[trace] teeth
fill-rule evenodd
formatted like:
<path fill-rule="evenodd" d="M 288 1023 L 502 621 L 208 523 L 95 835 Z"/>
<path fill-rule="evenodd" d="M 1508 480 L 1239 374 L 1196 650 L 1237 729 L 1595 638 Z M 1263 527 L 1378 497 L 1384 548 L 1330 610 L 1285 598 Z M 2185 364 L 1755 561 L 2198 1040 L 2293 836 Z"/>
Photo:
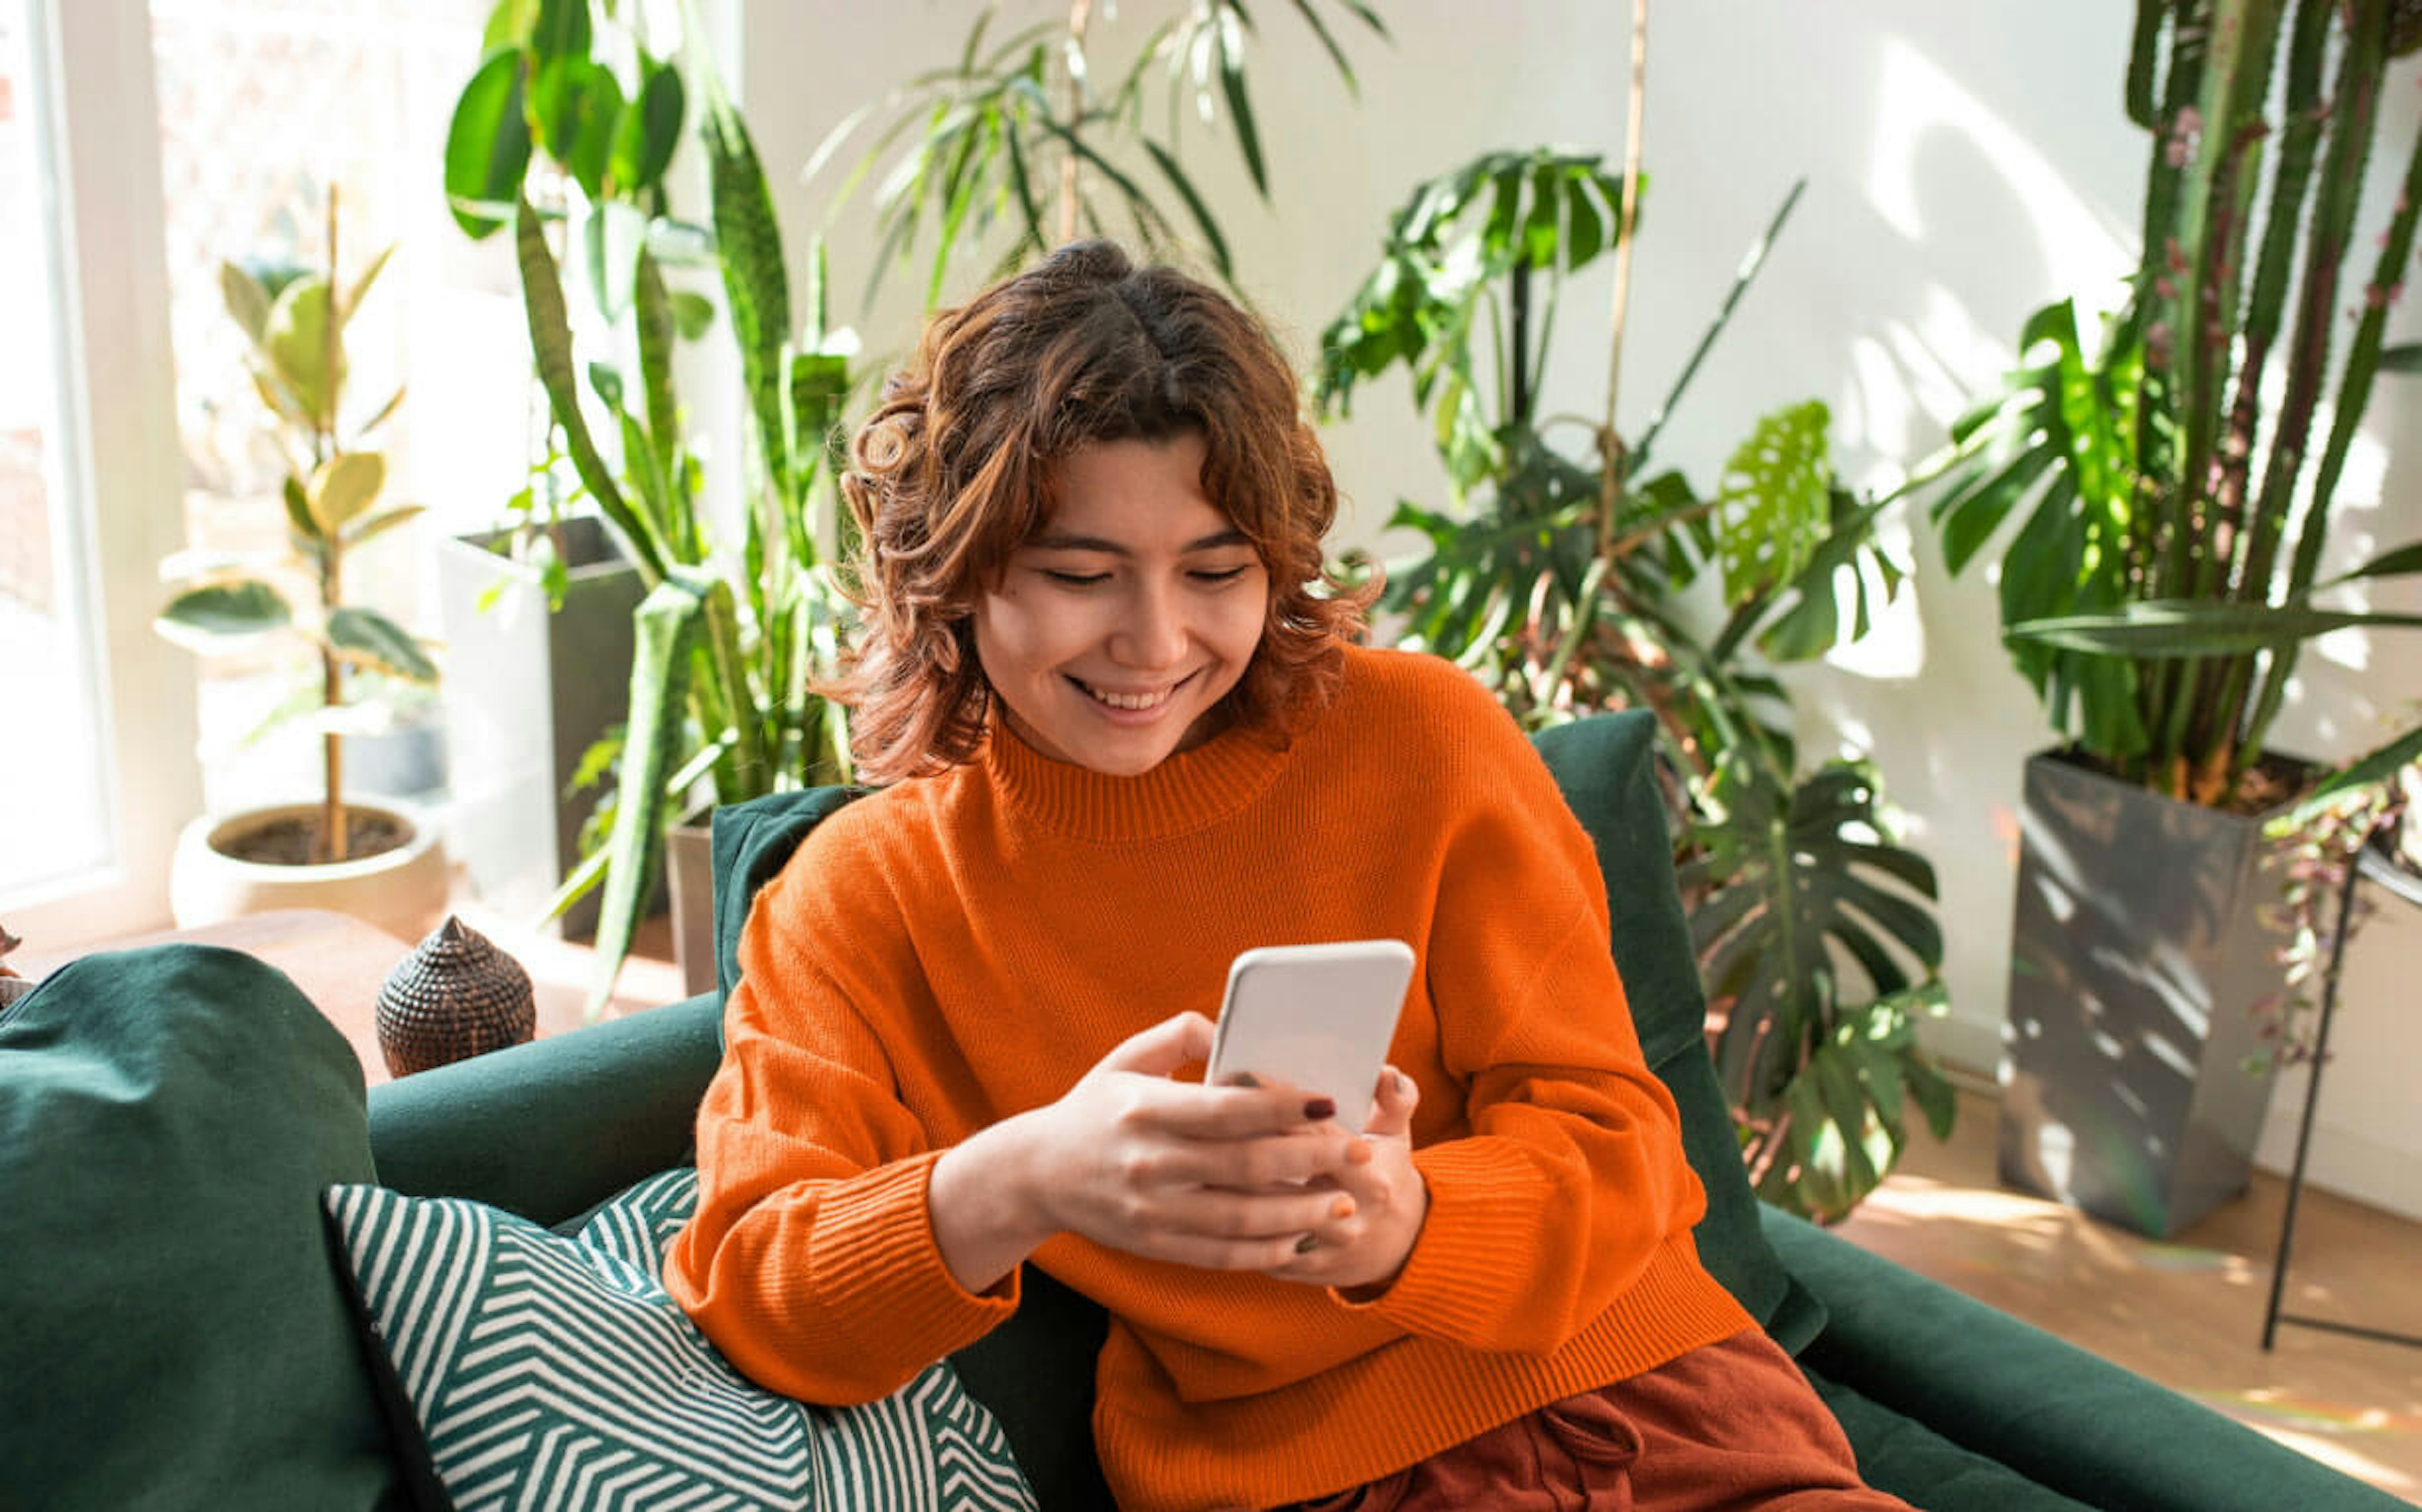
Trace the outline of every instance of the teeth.
<path fill-rule="evenodd" d="M 1167 700 L 1172 690 L 1164 690 L 1156 694 L 1124 694 L 1109 693 L 1079 683 L 1091 697 L 1108 706 L 1126 710 L 1142 710 L 1156 707 Z"/>

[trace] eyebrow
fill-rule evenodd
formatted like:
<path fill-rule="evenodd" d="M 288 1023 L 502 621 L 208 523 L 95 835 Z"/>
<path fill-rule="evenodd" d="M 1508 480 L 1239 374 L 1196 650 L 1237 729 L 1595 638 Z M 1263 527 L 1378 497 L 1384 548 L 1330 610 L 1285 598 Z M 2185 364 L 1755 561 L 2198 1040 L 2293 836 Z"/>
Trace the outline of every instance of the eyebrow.
<path fill-rule="evenodd" d="M 1030 538 L 1024 544 L 1026 549 L 1054 552 L 1087 552 L 1127 557 L 1135 555 L 1131 547 L 1109 538 L 1064 532 L 1047 532 Z M 1233 527 L 1187 543 L 1179 550 L 1181 554 L 1250 544 L 1250 538 L 1238 529 Z"/>

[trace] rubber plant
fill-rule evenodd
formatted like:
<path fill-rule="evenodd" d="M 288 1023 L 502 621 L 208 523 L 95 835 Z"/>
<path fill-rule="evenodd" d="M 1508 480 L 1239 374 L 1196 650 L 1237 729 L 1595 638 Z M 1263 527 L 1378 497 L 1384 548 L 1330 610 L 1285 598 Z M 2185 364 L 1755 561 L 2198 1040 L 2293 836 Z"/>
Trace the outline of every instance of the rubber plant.
<path fill-rule="evenodd" d="M 1149 29 L 1126 67 L 1113 76 L 1097 64 L 1102 23 L 1117 20 L 1115 8 L 1090 0 L 1068 0 L 1063 14 L 995 39 L 996 3 L 981 7 L 952 66 L 925 72 L 845 117 L 810 159 L 810 176 L 877 117 L 887 117 L 830 202 L 837 214 L 869 173 L 884 166 L 874 204 L 880 245 L 872 276 L 919 258 L 920 234 L 933 227 L 924 303 L 937 304 L 952 261 L 976 253 L 996 227 L 1006 227 L 1006 240 L 992 237 L 995 274 L 1081 236 L 1113 234 L 1119 214 L 1150 255 L 1165 257 L 1188 226 L 1219 275 L 1234 281 L 1231 253 L 1218 216 L 1181 162 L 1181 124 L 1188 112 L 1208 126 L 1224 111 L 1237 154 L 1257 193 L 1267 204 L 1271 183 L 1246 70 L 1257 25 L 1243 0 L 1190 0 Z M 1384 39 L 1389 35 L 1376 8 L 1363 0 L 1290 0 L 1289 6 L 1352 93 L 1359 83 L 1332 20 L 1349 20 Z"/>
<path fill-rule="evenodd" d="M 2367 610 L 2345 600 L 2346 589 L 2422 571 L 2422 540 L 2383 552 L 2354 569 L 2321 579 L 2345 466 L 2379 372 L 2422 368 L 2422 348 L 2385 346 L 2386 318 L 2402 287 L 2422 207 L 2422 132 L 2403 145 L 2401 179 L 2363 283 L 2350 284 L 2366 179 L 2397 60 L 2422 45 L 2422 8 L 2387 0 L 2138 0 L 2126 93 L 2129 116 L 2149 137 L 2142 260 L 2120 308 L 2090 341 L 2072 299 L 2035 311 L 2021 335 L 2025 365 L 1953 429 L 1958 469 L 1931 505 L 1950 570 L 1998 561 L 2001 622 L 2010 654 L 2080 757 L 2122 778 L 2203 806 L 2244 805 L 2304 646 L 2314 636 L 2345 628 L 2414 628 L 2422 616 Z M 2411 729 L 2361 759 L 2392 768 L 2422 759 L 2422 729 Z"/>
<path fill-rule="evenodd" d="M 819 248 L 796 327 L 783 249 L 764 173 L 742 119 L 692 28 L 659 53 L 644 30 L 646 8 L 592 0 L 504 0 L 489 22 L 486 55 L 457 102 L 447 147 L 446 185 L 459 225 L 476 239 L 511 227 L 537 377 L 579 490 L 611 525 L 646 585 L 607 836 L 558 892 L 558 911 L 603 881 L 591 1012 L 603 1005 L 652 897 L 667 829 L 698 808 L 849 778 L 844 711 L 809 691 L 811 677 L 833 667 L 841 601 L 829 574 L 842 523 L 830 489 L 833 437 L 852 384 L 850 333 L 826 329 Z M 723 294 L 722 330 L 736 346 L 748 415 L 737 540 L 714 529 L 703 509 L 704 457 L 672 383 L 674 342 L 705 324 L 673 280 L 702 263 Z M 708 171 L 709 214 L 703 226 L 675 215 L 664 174 L 693 117 Z M 574 342 L 573 288 L 583 283 L 607 339 Z M 548 238 L 558 221 L 579 248 L 586 279 L 572 280 Z"/>
<path fill-rule="evenodd" d="M 1876 545 L 1872 525 L 1891 498 L 1857 499 L 1832 474 L 1822 403 L 1793 402 L 1756 421 L 1710 494 L 1651 462 L 1659 430 L 1731 317 L 1799 195 L 1791 191 L 1649 424 L 1632 440 L 1615 429 L 1630 251 L 1639 226 L 1645 3 L 1636 9 L 1628 162 L 1613 170 L 1598 155 L 1551 149 L 1491 153 L 1417 187 L 1384 236 L 1380 261 L 1324 335 L 1316 400 L 1330 415 L 1347 413 L 1356 386 L 1401 364 L 1426 415 L 1452 500 L 1444 509 L 1404 502 L 1390 522 L 1421 538 L 1421 549 L 1389 567 L 1383 608 L 1404 617 L 1403 642 L 1454 658 L 1491 685 L 1514 714 L 1534 727 L 1609 707 L 1647 706 L 1663 729 L 1679 867 L 1711 1006 L 1717 1060 L 1759 1192 L 1805 1215 L 1838 1218 L 1881 1180 L 1910 1136 L 1911 1108 L 1946 1133 L 1954 1099 L 1916 1037 L 1917 1021 L 1945 1008 L 1931 865 L 1896 842 L 1876 773 L 1865 761 L 1828 760 L 1802 772 L 1789 734 L 1788 694 L 1773 665 L 1819 654 L 1864 630 L 1904 570 Z M 1614 290 L 1605 402 L 1591 414 L 1550 413 L 1543 384 L 1567 279 L 1603 257 L 1614 259 Z M 1722 608 L 1711 631 L 1700 631 L 1692 585 L 1710 575 Z"/>
<path fill-rule="evenodd" d="M 317 662 L 317 676 L 307 693 L 275 710 L 271 725 L 301 718 L 319 731 L 322 752 L 322 806 L 310 850 L 316 864 L 359 859 L 344 793 L 345 735 L 376 727 L 382 679 L 424 686 L 435 682 L 436 668 L 415 637 L 376 609 L 347 602 L 349 553 L 422 513 L 418 505 L 379 507 L 386 479 L 384 456 L 365 444 L 401 405 L 401 387 L 363 419 L 345 413 L 349 366 L 343 335 L 394 250 L 379 251 L 348 285 L 339 280 L 338 192 L 331 188 L 325 204 L 326 268 L 221 263 L 220 285 L 227 309 L 251 342 L 248 362 L 256 391 L 275 422 L 285 475 L 280 487 L 288 550 L 273 557 L 183 552 L 163 563 L 162 574 L 175 589 L 154 622 L 161 634 L 199 653 L 221 652 L 265 635 L 285 634 L 306 642 Z M 307 599 L 288 591 L 298 577 L 311 588 Z"/>

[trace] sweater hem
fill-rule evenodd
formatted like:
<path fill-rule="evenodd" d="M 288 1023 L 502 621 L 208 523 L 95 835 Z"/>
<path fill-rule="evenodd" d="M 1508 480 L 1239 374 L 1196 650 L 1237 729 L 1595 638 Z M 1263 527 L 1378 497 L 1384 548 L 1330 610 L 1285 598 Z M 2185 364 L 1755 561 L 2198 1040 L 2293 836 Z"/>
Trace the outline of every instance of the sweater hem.
<path fill-rule="evenodd" d="M 1218 1508 L 1265 1508 L 1345 1490 L 1403 1469 L 1555 1401 L 1652 1370 L 1689 1351 L 1756 1327 L 1754 1319 L 1700 1266 L 1687 1233 L 1668 1241 L 1637 1284 L 1581 1333 L 1549 1354 L 1494 1353 L 1416 1336 L 1285 1389 L 1223 1401 L 1183 1403 L 1167 1390 L 1105 1392 L 1093 1417 L 1103 1473 L 1121 1507 L 1135 1512 L 1206 1512 Z M 1156 1414 L 1135 1413 L 1109 1405 L 1115 1397 L 1160 1407 Z"/>

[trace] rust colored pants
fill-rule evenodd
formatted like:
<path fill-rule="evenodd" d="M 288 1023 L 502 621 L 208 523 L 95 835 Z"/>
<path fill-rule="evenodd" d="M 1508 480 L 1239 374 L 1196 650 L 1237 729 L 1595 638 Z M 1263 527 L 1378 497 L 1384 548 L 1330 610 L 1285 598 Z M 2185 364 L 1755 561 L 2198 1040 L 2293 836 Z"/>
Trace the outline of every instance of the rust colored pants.
<path fill-rule="evenodd" d="M 1369 1485 L 1298 1504 L 1286 1512 L 1437 1512 L 1478 1508 L 1528 1512 L 1908 1512 L 1908 1503 L 1863 1485 L 1848 1442 L 1790 1360 L 1763 1332 L 1754 1328 L 1721 1343 L 1700 1348 L 1642 1376 L 1557 1402 Z"/>

